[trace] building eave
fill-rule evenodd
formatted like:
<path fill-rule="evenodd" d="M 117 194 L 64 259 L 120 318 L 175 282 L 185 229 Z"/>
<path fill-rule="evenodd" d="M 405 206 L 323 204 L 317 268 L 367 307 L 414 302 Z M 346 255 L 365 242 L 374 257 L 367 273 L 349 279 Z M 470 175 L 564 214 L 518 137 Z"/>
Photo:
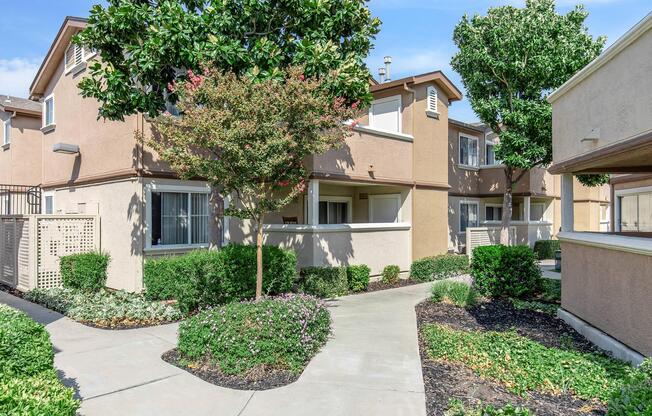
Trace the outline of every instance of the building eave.
<path fill-rule="evenodd" d="M 462 92 L 444 75 L 442 71 L 434 71 L 428 73 L 412 76 L 370 86 L 371 93 L 373 93 L 401 86 L 405 84 L 410 85 L 416 85 L 429 82 L 433 82 L 443 89 L 451 102 L 461 100 L 463 96 Z"/>

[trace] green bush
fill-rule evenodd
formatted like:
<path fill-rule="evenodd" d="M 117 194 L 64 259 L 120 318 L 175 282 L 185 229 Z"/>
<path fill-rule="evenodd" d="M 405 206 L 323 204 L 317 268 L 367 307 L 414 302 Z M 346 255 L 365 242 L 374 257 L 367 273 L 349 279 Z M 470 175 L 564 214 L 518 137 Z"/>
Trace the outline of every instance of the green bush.
<path fill-rule="evenodd" d="M 538 259 L 553 259 L 555 251 L 560 250 L 560 240 L 539 240 L 535 242 L 533 250 L 536 255 Z"/>
<path fill-rule="evenodd" d="M 348 287 L 350 291 L 354 292 L 358 292 L 367 290 L 369 284 L 370 278 L 370 268 L 366 265 L 351 265 L 347 267 L 347 273 Z"/>
<path fill-rule="evenodd" d="M 217 304 L 220 300 L 220 291 L 219 278 L 216 269 L 218 262 L 219 252 L 214 250 L 197 250 L 187 254 L 178 256 L 171 256 L 155 259 L 150 259 L 145 262 L 143 270 L 143 280 L 145 288 L 145 295 L 148 300 L 177 300 L 180 310 L 186 314 L 200 306 Z"/>
<path fill-rule="evenodd" d="M 474 306 L 477 302 L 477 294 L 473 288 L 467 283 L 447 280 L 434 283 L 431 290 L 432 295 L 431 298 L 433 302 L 443 302 L 450 303 L 456 306 L 461 307 Z"/>
<path fill-rule="evenodd" d="M 347 267 L 317 266 L 313 267 L 306 267 L 301 270 L 299 282 L 299 288 L 302 292 L 322 298 L 330 298 L 348 294 Z"/>
<path fill-rule="evenodd" d="M 264 298 L 258 301 L 247 301 L 229 304 L 201 312 L 182 323 L 179 328 L 178 347 L 183 363 L 188 365 L 206 363 L 216 365 L 226 374 L 245 374 L 262 368 L 284 370 L 300 373 L 307 363 L 325 343 L 330 332 L 330 314 L 321 301 L 306 295 L 289 295 L 275 298 Z"/>
<path fill-rule="evenodd" d="M 460 400 L 451 400 L 449 403 L 449 409 L 445 412 L 444 416 L 530 416 L 531 412 L 527 409 L 513 406 L 512 404 L 508 404 L 501 408 L 496 408 L 491 405 L 487 405 L 470 408 L 464 406 Z"/>
<path fill-rule="evenodd" d="M 536 293 L 541 289 L 542 283 L 541 273 L 532 250 L 526 246 L 509 246 L 496 245 L 477 247 L 473 252 L 471 264 L 471 272 L 476 290 L 482 295 L 495 298 L 506 297 L 521 298 Z"/>
<path fill-rule="evenodd" d="M 462 274 L 468 273 L 468 257 L 465 255 L 446 254 L 437 256 L 423 258 L 413 262 L 410 269 L 410 278 L 424 282 L 453 277 Z"/>
<path fill-rule="evenodd" d="M 608 416 L 615 416 L 644 415 L 652 415 L 652 359 L 647 358 L 640 367 L 624 384 L 620 389 L 614 391 L 609 400 L 608 407 Z"/>
<path fill-rule="evenodd" d="M 107 278 L 107 269 L 110 259 L 108 254 L 96 252 L 83 253 L 64 256 L 60 257 L 60 271 L 63 287 L 81 289 L 87 291 L 98 291 L 105 286 Z"/>
<path fill-rule="evenodd" d="M 382 274 L 382 283 L 392 284 L 398 282 L 400 275 L 400 267 L 397 265 L 388 265 L 383 269 Z"/>
<path fill-rule="evenodd" d="M 24 313 L 4 305 L 0 305 L 0 415 L 74 415 L 79 406 L 79 402 L 73 398 L 74 391 L 63 386 L 58 379 L 53 364 L 53 349 L 47 332 L 43 326 L 35 322 Z"/>

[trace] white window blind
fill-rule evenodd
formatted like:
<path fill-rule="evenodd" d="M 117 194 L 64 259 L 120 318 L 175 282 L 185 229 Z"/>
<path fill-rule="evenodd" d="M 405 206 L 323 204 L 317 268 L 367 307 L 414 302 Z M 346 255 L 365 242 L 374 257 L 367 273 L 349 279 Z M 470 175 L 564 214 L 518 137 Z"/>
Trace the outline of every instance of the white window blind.
<path fill-rule="evenodd" d="M 478 142 L 477 138 L 475 138 L 459 135 L 459 154 L 460 158 L 459 163 L 463 165 L 472 166 L 478 166 L 478 150 L 477 146 Z"/>
<path fill-rule="evenodd" d="M 399 96 L 374 101 L 371 106 L 370 113 L 370 126 L 376 129 L 394 132 L 400 132 L 401 128 L 401 123 L 400 119 L 401 111 L 401 100 Z"/>
<path fill-rule="evenodd" d="M 44 126 L 48 126 L 54 124 L 54 97 L 49 97 L 45 99 L 44 104 L 45 109 L 44 110 Z"/>
<path fill-rule="evenodd" d="M 172 192 L 152 192 L 151 223 L 152 236 L 151 246 L 203 244 L 208 243 L 208 222 L 209 218 L 208 199 L 208 194 L 202 193 Z"/>
<path fill-rule="evenodd" d="M 427 89 L 427 107 L 428 111 L 431 111 L 437 113 L 438 111 L 438 94 L 436 88 L 430 85 Z"/>

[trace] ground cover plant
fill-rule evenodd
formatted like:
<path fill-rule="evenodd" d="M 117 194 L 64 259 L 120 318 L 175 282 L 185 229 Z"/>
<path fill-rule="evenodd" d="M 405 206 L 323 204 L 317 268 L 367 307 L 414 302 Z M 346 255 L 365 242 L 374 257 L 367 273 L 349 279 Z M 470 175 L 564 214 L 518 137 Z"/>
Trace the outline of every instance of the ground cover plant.
<path fill-rule="evenodd" d="M 141 294 L 103 289 L 97 292 L 90 293 L 79 289 L 59 288 L 42 289 L 36 288 L 24 294 L 25 299 L 39 304 L 47 308 L 63 314 L 79 322 L 89 325 L 104 328 L 118 328 L 146 326 L 176 321 L 184 316 L 176 305 L 159 301 L 149 301 Z"/>
<path fill-rule="evenodd" d="M 7 415 L 74 415 L 79 406 L 79 402 L 73 398 L 73 390 L 62 385 L 57 377 L 53 362 L 53 349 L 47 332 L 43 326 L 35 322 L 25 314 L 7 306 L 0 304 L 0 414 Z"/>
<path fill-rule="evenodd" d="M 330 332 L 330 315 L 323 302 L 313 297 L 305 295 L 289 295 L 264 299 L 232 303 L 203 311 L 183 322 L 179 328 L 178 350 L 163 357 L 214 383 L 235 388 L 264 389 L 278 386 L 296 380 L 308 362 L 326 342 Z"/>
<path fill-rule="evenodd" d="M 417 260 L 412 263 L 410 270 L 410 278 L 423 282 L 448 278 L 468 273 L 469 262 L 467 255 L 445 254 L 443 255 L 428 257 Z"/>
<path fill-rule="evenodd" d="M 431 299 L 435 302 L 446 302 L 459 307 L 464 307 L 476 305 L 478 296 L 472 286 L 465 282 L 453 281 L 441 281 L 439 282 L 435 282 L 431 290 Z"/>
<path fill-rule="evenodd" d="M 530 416 L 532 413 L 527 409 L 508 404 L 501 408 L 497 408 L 491 405 L 484 405 L 469 407 L 464 406 L 460 400 L 451 400 L 450 407 L 443 416 Z"/>
<path fill-rule="evenodd" d="M 621 388 L 614 391 L 609 398 L 608 409 L 608 415 L 613 416 L 638 415 L 652 415 L 652 359 L 648 357 L 641 365 L 638 371 L 634 372 L 625 382 Z"/>

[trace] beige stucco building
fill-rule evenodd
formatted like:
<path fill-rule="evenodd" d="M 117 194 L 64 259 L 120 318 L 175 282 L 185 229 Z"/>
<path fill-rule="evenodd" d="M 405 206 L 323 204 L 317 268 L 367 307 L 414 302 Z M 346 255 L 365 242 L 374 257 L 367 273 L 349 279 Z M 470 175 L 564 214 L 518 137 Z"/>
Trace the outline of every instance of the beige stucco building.
<path fill-rule="evenodd" d="M 609 335 L 622 344 L 615 350 L 652 356 L 652 350 L 652 264 L 652 188 L 649 174 L 652 170 L 652 39 L 652 12 L 548 98 L 553 107 L 553 148 L 554 162 L 550 172 L 562 175 L 562 231 L 559 236 L 562 243 L 563 266 L 562 291 L 562 315 L 575 326 L 587 324 Z M 575 213 L 571 207 L 575 187 L 573 173 L 611 173 L 613 187 L 612 220 L 614 233 L 582 233 L 573 227 Z"/>

